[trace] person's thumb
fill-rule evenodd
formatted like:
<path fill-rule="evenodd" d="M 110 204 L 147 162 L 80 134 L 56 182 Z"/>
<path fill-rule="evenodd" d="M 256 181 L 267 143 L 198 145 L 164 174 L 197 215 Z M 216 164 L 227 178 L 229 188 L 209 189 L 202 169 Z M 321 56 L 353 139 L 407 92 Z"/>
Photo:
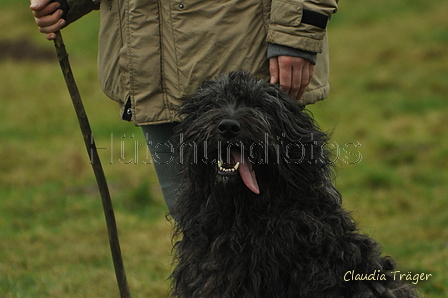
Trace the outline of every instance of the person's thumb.
<path fill-rule="evenodd" d="M 272 84 L 274 84 L 278 83 L 279 79 L 279 72 L 278 61 L 277 57 L 271 57 L 269 61 L 270 80 L 271 85 Z"/>

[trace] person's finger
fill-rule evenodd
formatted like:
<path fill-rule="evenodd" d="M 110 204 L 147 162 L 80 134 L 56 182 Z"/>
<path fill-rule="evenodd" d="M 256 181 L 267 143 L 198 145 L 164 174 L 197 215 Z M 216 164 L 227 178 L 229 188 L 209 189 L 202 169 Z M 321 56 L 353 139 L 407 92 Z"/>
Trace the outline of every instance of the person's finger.
<path fill-rule="evenodd" d="M 35 11 L 33 11 L 33 14 L 35 18 L 41 18 L 45 16 L 55 14 L 58 9 L 60 6 L 61 5 L 57 2 L 53 2 L 39 10 Z"/>
<path fill-rule="evenodd" d="M 302 68 L 301 77 L 301 81 L 300 86 L 294 98 L 295 98 L 298 100 L 300 100 L 304 93 L 306 89 L 309 84 L 310 80 L 310 68 L 306 65 Z"/>
<path fill-rule="evenodd" d="M 271 57 L 269 61 L 270 80 L 271 85 L 272 84 L 277 84 L 279 79 L 278 59 L 278 57 Z"/>
<path fill-rule="evenodd" d="M 48 5 L 51 0 L 30 0 L 30 9 L 34 11 L 38 11 L 43 9 L 48 6 Z M 57 6 L 58 8 L 60 4 L 57 2 L 53 2 L 56 4 L 51 3 L 51 5 L 55 5 L 55 4 L 59 5 Z"/>
<path fill-rule="evenodd" d="M 40 25 L 39 27 L 39 31 L 42 33 L 53 33 L 63 28 L 66 23 L 64 19 L 59 19 L 59 21 L 57 21 L 57 23 L 47 26 L 41 27 Z"/>
<path fill-rule="evenodd" d="M 293 57 L 285 56 L 280 56 L 278 57 L 279 81 L 280 87 L 284 92 L 289 93 L 291 88 L 292 80 L 292 71 L 291 58 Z"/>
<path fill-rule="evenodd" d="M 45 36 L 46 34 L 46 39 L 50 41 L 56 39 L 56 34 L 54 33 L 46 33 Z"/>
<path fill-rule="evenodd" d="M 299 63 L 297 65 L 297 63 L 292 66 L 292 71 L 291 86 L 289 91 L 289 95 L 294 99 L 298 99 L 298 96 L 301 91 L 303 87 L 305 73 L 303 72 L 304 68 L 304 65 Z"/>
<path fill-rule="evenodd" d="M 310 63 L 310 80 L 309 80 L 311 84 L 311 80 L 314 75 L 314 64 Z"/>
<path fill-rule="evenodd" d="M 46 15 L 44 16 L 39 18 L 35 18 L 36 24 L 40 27 L 48 27 L 56 24 L 61 21 L 61 18 L 63 14 L 63 11 L 59 9 L 58 10 L 53 13 L 54 14 Z"/>

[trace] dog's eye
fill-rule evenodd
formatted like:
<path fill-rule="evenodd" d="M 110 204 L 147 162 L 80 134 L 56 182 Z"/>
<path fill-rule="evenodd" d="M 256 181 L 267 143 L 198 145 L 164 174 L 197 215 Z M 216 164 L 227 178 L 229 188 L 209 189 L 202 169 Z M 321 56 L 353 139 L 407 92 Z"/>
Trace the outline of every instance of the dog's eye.
<path fill-rule="evenodd" d="M 211 81 L 203 81 L 202 85 L 201 86 L 201 87 L 206 88 L 215 82 Z"/>

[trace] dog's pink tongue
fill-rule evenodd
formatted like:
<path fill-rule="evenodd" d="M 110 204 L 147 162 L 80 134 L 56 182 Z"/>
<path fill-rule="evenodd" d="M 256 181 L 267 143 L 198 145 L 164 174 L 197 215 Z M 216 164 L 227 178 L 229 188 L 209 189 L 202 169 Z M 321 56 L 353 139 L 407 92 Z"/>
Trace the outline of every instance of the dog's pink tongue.
<path fill-rule="evenodd" d="M 235 162 L 240 162 L 240 164 L 238 170 L 241 177 L 244 183 L 250 190 L 256 194 L 260 194 L 260 192 L 258 184 L 255 173 L 250 162 L 246 159 L 245 158 L 243 159 L 240 152 L 237 150 L 232 150 L 232 154 L 235 160 Z"/>

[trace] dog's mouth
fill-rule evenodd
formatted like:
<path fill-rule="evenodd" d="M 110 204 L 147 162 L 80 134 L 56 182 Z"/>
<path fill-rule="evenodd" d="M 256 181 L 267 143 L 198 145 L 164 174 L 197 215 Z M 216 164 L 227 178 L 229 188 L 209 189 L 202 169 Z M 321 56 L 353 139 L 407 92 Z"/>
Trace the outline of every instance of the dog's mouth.
<path fill-rule="evenodd" d="M 228 150 L 223 154 L 219 154 L 219 157 L 217 165 L 218 167 L 218 174 L 224 176 L 230 176 L 239 174 L 243 182 L 250 190 L 256 194 L 260 194 L 259 188 L 255 173 L 253 169 L 252 164 L 248 159 L 244 157 L 244 150 L 242 153 L 241 150 L 231 148 L 233 149 Z"/>

